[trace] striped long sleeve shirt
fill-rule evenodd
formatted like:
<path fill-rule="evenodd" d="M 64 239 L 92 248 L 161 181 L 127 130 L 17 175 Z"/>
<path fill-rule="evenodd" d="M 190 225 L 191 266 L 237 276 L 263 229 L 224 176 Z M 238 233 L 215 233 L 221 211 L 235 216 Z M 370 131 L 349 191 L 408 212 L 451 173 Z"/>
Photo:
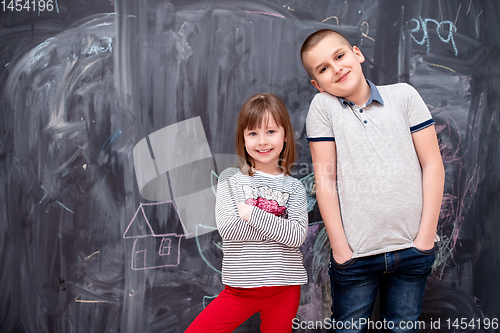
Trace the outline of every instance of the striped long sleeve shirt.
<path fill-rule="evenodd" d="M 307 202 L 305 190 L 301 182 L 293 177 L 284 175 L 271 175 L 258 171 L 253 176 L 243 175 L 238 168 L 229 168 L 220 174 L 217 190 L 216 209 L 216 223 L 223 242 L 222 282 L 227 286 L 249 288 L 267 286 L 298 285 L 307 283 L 307 274 L 302 264 L 303 255 L 298 247 L 303 243 L 306 237 L 308 224 L 307 211 Z M 253 206 L 248 221 L 241 219 L 238 213 L 238 203 L 246 203 Z"/>

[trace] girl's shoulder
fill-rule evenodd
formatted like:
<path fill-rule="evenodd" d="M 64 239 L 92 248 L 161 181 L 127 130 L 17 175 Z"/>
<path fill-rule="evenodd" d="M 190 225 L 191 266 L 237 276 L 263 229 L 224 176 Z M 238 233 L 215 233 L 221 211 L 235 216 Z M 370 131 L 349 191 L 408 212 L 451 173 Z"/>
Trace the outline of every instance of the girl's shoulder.
<path fill-rule="evenodd" d="M 295 193 L 304 193 L 306 192 L 305 187 L 302 181 L 294 177 L 289 175 L 285 175 L 286 178 L 293 188 Z"/>
<path fill-rule="evenodd" d="M 219 178 L 219 181 L 222 181 L 227 180 L 241 174 L 239 168 L 233 167 L 229 167 L 221 172 L 218 178 Z"/>

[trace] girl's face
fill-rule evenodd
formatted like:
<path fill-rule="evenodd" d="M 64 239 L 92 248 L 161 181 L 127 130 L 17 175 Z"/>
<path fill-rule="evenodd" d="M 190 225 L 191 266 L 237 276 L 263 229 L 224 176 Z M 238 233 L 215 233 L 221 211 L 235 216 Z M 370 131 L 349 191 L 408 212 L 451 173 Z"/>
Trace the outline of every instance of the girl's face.
<path fill-rule="evenodd" d="M 280 155 L 284 147 L 284 142 L 286 141 L 283 127 L 277 125 L 272 116 L 268 115 L 262 122 L 258 128 L 250 129 L 246 128 L 244 131 L 244 142 L 247 153 L 254 159 L 254 169 L 270 174 L 278 174 L 282 173 L 279 167 L 279 162 Z"/>

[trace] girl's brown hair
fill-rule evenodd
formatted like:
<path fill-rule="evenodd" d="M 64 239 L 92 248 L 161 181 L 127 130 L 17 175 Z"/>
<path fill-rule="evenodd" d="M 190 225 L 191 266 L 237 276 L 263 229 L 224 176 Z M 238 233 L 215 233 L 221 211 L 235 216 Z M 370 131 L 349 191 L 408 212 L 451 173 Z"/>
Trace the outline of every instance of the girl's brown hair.
<path fill-rule="evenodd" d="M 262 93 L 250 97 L 243 105 L 240 110 L 238 120 L 236 138 L 236 154 L 244 158 L 238 158 L 240 169 L 249 169 L 250 175 L 253 175 L 254 162 L 252 157 L 248 154 L 245 148 L 244 135 L 244 130 L 248 129 L 252 130 L 260 126 L 266 120 L 268 116 L 272 116 L 277 125 L 281 126 L 284 130 L 285 143 L 278 162 L 278 166 L 283 173 L 290 176 L 291 166 L 295 160 L 295 153 L 294 132 L 287 109 L 283 102 L 276 96 L 270 93 Z"/>

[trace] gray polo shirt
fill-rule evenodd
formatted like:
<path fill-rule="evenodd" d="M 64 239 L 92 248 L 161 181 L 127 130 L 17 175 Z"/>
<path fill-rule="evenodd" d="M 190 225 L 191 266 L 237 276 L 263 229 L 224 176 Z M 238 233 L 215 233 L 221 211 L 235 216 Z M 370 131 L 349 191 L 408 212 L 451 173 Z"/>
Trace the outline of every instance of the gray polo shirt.
<path fill-rule="evenodd" d="M 422 211 L 423 200 L 421 167 L 412 140 L 412 133 L 434 124 L 431 114 L 417 91 L 410 85 L 402 83 L 377 87 L 367 80 L 371 88 L 371 95 L 366 105 L 361 107 L 343 99 L 335 97 L 325 92 L 317 94 L 312 101 L 306 120 L 307 141 L 334 141 L 336 145 L 337 163 L 337 188 L 343 225 L 348 243 L 354 253 L 354 258 L 413 247 L 413 241 L 418 232 Z"/>

